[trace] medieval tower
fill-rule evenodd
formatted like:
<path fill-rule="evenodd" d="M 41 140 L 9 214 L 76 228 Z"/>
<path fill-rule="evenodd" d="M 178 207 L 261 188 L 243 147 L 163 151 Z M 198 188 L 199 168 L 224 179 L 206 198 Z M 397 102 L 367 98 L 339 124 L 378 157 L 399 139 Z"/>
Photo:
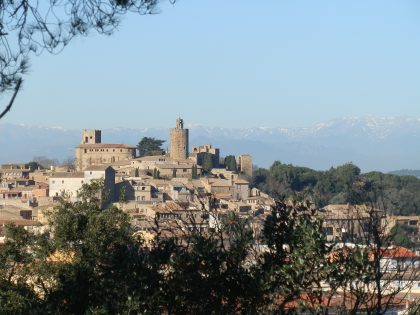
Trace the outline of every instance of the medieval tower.
<path fill-rule="evenodd" d="M 184 160 L 188 158 L 189 154 L 189 130 L 184 128 L 184 123 L 182 119 L 178 118 L 176 122 L 176 128 L 170 129 L 170 156 L 172 160 Z"/>
<path fill-rule="evenodd" d="M 81 144 L 100 144 L 101 142 L 101 130 L 88 130 L 84 129 L 82 132 L 82 140 Z"/>
<path fill-rule="evenodd" d="M 240 155 L 238 158 L 238 168 L 240 172 L 245 174 L 251 177 L 253 174 L 253 163 L 252 156 L 248 154 L 243 154 L 245 155 Z"/>

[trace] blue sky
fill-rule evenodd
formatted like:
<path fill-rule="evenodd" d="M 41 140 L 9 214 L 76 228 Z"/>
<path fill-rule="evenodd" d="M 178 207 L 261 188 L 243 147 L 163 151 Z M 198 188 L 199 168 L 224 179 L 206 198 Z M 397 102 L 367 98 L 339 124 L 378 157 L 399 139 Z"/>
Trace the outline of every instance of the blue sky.
<path fill-rule="evenodd" d="M 173 125 L 176 116 L 181 115 L 188 124 L 228 127 L 262 126 L 277 127 L 305 126 L 343 116 L 420 116 L 420 1 L 354 0 L 349 1 L 281 0 L 250 1 L 246 0 L 180 0 L 175 5 L 163 4 L 159 15 L 143 16 L 130 15 L 124 18 L 119 31 L 110 37 L 93 34 L 88 37 L 75 39 L 60 55 L 45 54 L 32 58 L 30 73 L 26 76 L 24 90 L 18 97 L 12 112 L 4 118 L 3 122 L 71 128 L 148 127 L 165 127 Z"/>

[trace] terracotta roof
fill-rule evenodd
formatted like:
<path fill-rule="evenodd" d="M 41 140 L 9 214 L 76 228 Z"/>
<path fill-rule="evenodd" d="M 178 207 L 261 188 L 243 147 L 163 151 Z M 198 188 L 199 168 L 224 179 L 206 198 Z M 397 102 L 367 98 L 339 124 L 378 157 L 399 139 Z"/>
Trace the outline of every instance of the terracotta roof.
<path fill-rule="evenodd" d="M 152 211 L 153 210 L 156 212 L 178 211 L 186 210 L 188 209 L 188 205 L 175 202 L 171 201 L 167 201 L 169 202 L 161 203 L 157 204 L 157 205 L 152 207 Z"/>
<path fill-rule="evenodd" d="M 54 173 L 50 178 L 84 178 L 84 172 L 56 172 L 58 173 Z"/>
<path fill-rule="evenodd" d="M 0 173 L 4 173 L 17 172 L 30 172 L 30 169 L 0 169 Z"/>
<path fill-rule="evenodd" d="M 168 160 L 166 159 L 170 160 L 164 155 L 158 155 L 154 156 L 146 156 L 140 157 L 133 159 L 136 161 L 153 161 Z"/>
<path fill-rule="evenodd" d="M 383 258 L 397 258 L 395 259 L 402 258 L 420 258 L 420 257 L 415 254 L 416 253 L 406 248 L 398 246 L 395 247 L 383 249 L 381 254 Z"/>
<path fill-rule="evenodd" d="M 104 144 L 100 143 L 102 144 L 80 144 L 77 148 L 96 149 L 105 149 L 109 148 L 114 149 L 120 149 L 124 148 L 129 149 L 135 149 L 136 147 L 125 144 Z"/>
<path fill-rule="evenodd" d="M 112 168 L 111 166 L 107 165 L 93 165 L 91 166 L 90 166 L 86 168 L 85 167 L 85 171 L 104 171 L 109 168 L 111 167 Z"/>
<path fill-rule="evenodd" d="M 216 179 L 214 180 L 210 179 L 209 182 L 210 185 L 214 187 L 230 187 L 232 186 L 232 182 L 228 181 L 230 180 Z"/>

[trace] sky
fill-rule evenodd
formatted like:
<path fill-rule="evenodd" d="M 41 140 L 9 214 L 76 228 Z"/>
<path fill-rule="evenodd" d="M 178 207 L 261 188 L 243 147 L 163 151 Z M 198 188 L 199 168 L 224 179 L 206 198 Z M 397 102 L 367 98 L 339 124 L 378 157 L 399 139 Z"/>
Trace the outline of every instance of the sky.
<path fill-rule="evenodd" d="M 146 16 L 130 15 L 124 17 L 118 32 L 108 37 L 92 33 L 87 37 L 75 39 L 64 51 L 57 55 L 44 54 L 32 57 L 30 71 L 25 78 L 24 89 L 18 96 L 11 113 L 2 120 L 7 123 L 64 127 L 72 129 L 126 127 L 134 128 L 165 127 L 174 125 L 177 116 L 182 116 L 186 123 L 217 127 L 301 127 L 341 117 L 364 116 L 399 116 L 420 117 L 420 1 L 360 0 L 343 1 L 331 0 L 265 0 L 261 1 L 239 0 L 180 0 L 175 5 L 161 4 L 159 14 Z M 0 103 L 7 103 L 3 96 Z"/>

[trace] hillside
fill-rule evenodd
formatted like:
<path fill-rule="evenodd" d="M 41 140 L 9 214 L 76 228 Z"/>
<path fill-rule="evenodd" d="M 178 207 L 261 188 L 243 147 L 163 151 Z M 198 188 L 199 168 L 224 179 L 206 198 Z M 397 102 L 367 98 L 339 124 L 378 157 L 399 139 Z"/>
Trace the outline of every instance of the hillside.
<path fill-rule="evenodd" d="M 281 197 L 292 197 L 298 199 L 309 199 L 320 207 L 330 204 L 344 204 L 349 203 L 356 204 L 365 203 L 385 210 L 395 214 L 407 215 L 414 214 L 420 215 L 420 179 L 412 176 L 401 176 L 377 172 L 361 173 L 360 168 L 353 164 L 349 163 L 324 171 L 318 171 L 305 167 L 294 166 L 290 164 L 284 164 L 277 161 L 268 169 L 259 169 L 254 172 L 252 185 L 267 193 Z"/>
<path fill-rule="evenodd" d="M 403 170 L 398 170 L 389 172 L 389 174 L 397 175 L 402 176 L 414 176 L 418 178 L 420 178 L 420 170 L 402 169 Z"/>

